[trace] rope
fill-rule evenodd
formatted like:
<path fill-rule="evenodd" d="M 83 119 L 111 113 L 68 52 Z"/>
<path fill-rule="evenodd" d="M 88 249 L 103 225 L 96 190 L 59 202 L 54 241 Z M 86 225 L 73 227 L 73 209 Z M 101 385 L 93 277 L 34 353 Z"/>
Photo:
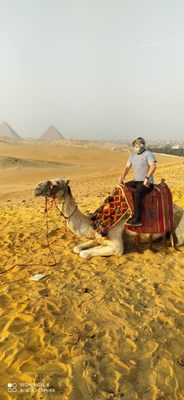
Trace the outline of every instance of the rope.
<path fill-rule="evenodd" d="M 77 205 L 75 205 L 75 207 L 72 213 L 68 216 L 64 215 L 64 214 L 60 209 L 57 204 L 55 199 L 54 196 L 52 202 L 58 210 L 61 216 L 64 217 L 65 231 L 66 234 L 67 230 L 67 220 L 72 217 L 77 209 Z"/>
<path fill-rule="evenodd" d="M 47 197 L 45 197 L 45 207 L 44 211 L 46 224 L 46 235 L 47 243 L 50 253 L 51 256 L 54 261 L 54 264 L 51 265 L 54 266 L 56 265 L 56 259 L 52 251 L 49 241 L 49 232 L 48 217 L 47 199 Z"/>
<path fill-rule="evenodd" d="M 49 236 L 48 238 L 49 233 L 48 218 L 48 211 L 47 202 L 47 198 L 45 198 L 45 206 L 44 211 L 46 227 L 46 235 L 47 243 L 50 253 L 51 256 L 54 262 L 51 264 L 32 263 L 25 263 L 21 264 L 17 263 L 13 265 L 13 266 L 6 270 L 2 272 L 0 272 L 0 276 L 3 275 L 12 270 L 16 267 L 21 267 L 38 266 L 42 265 L 46 266 L 50 266 L 51 267 L 56 266 L 57 263 L 49 242 Z"/>

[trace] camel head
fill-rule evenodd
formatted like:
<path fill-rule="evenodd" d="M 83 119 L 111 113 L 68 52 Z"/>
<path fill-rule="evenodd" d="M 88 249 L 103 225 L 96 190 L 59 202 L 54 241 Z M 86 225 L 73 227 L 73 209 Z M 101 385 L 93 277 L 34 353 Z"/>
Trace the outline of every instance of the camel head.
<path fill-rule="evenodd" d="M 59 178 L 55 178 L 57 179 L 47 180 L 49 181 L 43 181 L 37 184 L 34 190 L 34 194 L 36 197 L 41 196 L 51 198 L 57 198 L 60 200 L 62 200 L 63 199 L 66 192 L 70 192 L 70 189 L 68 185 L 69 181 L 70 180 L 65 181 Z"/>

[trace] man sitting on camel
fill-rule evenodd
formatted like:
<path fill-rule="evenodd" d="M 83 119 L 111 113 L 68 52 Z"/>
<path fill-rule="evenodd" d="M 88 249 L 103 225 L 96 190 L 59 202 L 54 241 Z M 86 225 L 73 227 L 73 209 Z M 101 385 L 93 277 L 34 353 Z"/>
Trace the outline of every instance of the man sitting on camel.
<path fill-rule="evenodd" d="M 135 179 L 126 183 L 125 185 L 136 189 L 134 193 L 135 205 L 135 210 L 134 217 L 128 220 L 127 224 L 137 227 L 141 226 L 142 201 L 144 196 L 153 190 L 154 186 L 154 180 L 153 175 L 156 169 L 156 160 L 155 156 L 151 151 L 146 149 L 145 141 L 142 137 L 138 137 L 132 143 L 134 151 L 130 156 L 123 172 L 123 175 L 119 178 L 119 182 L 123 184 L 126 176 L 131 168 L 132 166 L 134 171 Z"/>

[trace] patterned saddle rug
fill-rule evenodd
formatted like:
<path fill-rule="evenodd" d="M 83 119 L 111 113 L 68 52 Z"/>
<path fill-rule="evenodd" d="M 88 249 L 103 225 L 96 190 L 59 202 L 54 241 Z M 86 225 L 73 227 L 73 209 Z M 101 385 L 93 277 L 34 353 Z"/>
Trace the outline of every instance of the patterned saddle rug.
<path fill-rule="evenodd" d="M 108 234 L 108 230 L 111 228 L 120 221 L 128 210 L 129 208 L 122 187 L 116 187 L 112 194 L 105 199 L 103 205 L 98 208 L 91 216 L 91 226 L 99 233 L 105 238 Z"/>
<path fill-rule="evenodd" d="M 162 184 L 155 185 L 153 191 L 146 195 L 143 200 L 142 223 L 142 227 L 133 227 L 129 225 L 125 225 L 126 229 L 139 233 L 147 233 L 151 234 L 156 233 L 163 233 L 173 231 L 173 211 L 172 194 L 166 183 L 160 183 Z M 127 219 L 129 210 L 132 215 L 134 214 L 134 191 L 136 190 L 125 185 L 116 187 L 112 194 L 106 198 L 102 206 L 99 207 L 91 216 L 91 226 L 104 237 L 108 237 L 108 231 L 122 219 L 127 212 Z"/>

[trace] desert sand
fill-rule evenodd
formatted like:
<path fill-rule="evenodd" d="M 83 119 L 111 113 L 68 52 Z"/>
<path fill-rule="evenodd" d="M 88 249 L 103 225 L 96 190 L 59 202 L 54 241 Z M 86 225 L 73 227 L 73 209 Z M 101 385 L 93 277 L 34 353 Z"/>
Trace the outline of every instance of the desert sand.
<path fill-rule="evenodd" d="M 114 188 L 128 155 L 127 151 L 112 151 L 111 146 L 93 145 L 78 146 L 74 143 L 60 142 L 50 144 L 37 141 L 8 143 L 0 141 L 1 226 L 0 273 L 2 273 L 0 283 L 0 400 L 14 399 L 95 400 L 184 400 L 184 247 L 177 251 L 171 247 L 167 253 L 161 241 L 154 245 L 158 253 L 151 252 L 147 245 L 142 246 L 143 253 L 139 254 L 133 249 L 120 257 L 94 258 L 86 261 L 72 252 L 73 247 L 82 241 L 69 232 L 65 232 L 64 222 L 57 210 L 49 205 L 48 216 L 49 241 L 56 261 L 55 266 L 47 245 L 43 198 L 34 198 L 33 193 L 34 186 L 41 180 L 58 177 L 70 180 L 70 186 L 80 209 L 84 212 L 93 212 Z M 167 157 L 157 154 L 158 166 L 155 177 L 156 183 L 165 178 L 173 193 L 174 202 L 184 208 L 184 159 L 177 157 Z M 39 273 L 44 274 L 44 278 L 37 282 L 30 280 L 31 276 Z"/>

